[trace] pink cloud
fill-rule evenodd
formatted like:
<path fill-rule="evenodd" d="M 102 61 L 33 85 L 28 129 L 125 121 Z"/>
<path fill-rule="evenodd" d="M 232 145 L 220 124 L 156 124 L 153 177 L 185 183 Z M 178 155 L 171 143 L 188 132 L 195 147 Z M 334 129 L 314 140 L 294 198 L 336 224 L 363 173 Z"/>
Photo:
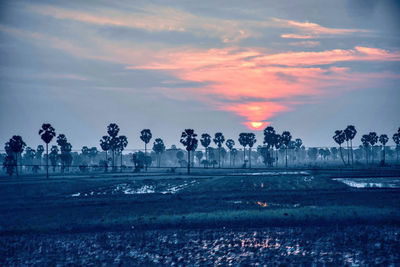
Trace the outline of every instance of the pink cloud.
<path fill-rule="evenodd" d="M 297 105 L 304 102 L 295 100 L 297 96 L 322 96 L 333 93 L 323 88 L 355 88 L 368 85 L 370 79 L 383 79 L 388 75 L 380 74 L 376 76 L 352 72 L 349 68 L 331 66 L 330 68 L 312 67 L 316 65 L 325 65 L 347 61 L 400 61 L 400 53 L 375 48 L 357 47 L 355 49 L 343 50 L 331 50 L 316 52 L 292 52 L 269 54 L 261 49 L 239 49 L 227 48 L 223 49 L 170 51 L 157 56 L 147 65 L 126 67 L 130 69 L 150 69 L 167 71 L 180 80 L 205 83 L 202 88 L 184 89 L 189 95 L 193 95 L 217 109 L 231 112 L 245 119 L 248 126 L 253 129 L 260 122 L 265 122 L 279 113 L 291 110 Z M 266 99 L 258 101 L 247 101 L 242 99 Z"/>

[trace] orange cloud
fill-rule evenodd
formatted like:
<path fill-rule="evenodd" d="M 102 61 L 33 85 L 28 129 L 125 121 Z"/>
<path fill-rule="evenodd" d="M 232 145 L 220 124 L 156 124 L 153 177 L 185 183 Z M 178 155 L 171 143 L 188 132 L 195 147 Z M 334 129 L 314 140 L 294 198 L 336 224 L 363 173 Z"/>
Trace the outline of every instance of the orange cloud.
<path fill-rule="evenodd" d="M 181 80 L 204 83 L 204 87 L 189 89 L 190 94 L 195 94 L 197 98 L 221 110 L 232 112 L 246 120 L 245 124 L 252 129 L 256 129 L 259 125 L 265 125 L 268 120 L 279 113 L 288 111 L 298 104 L 302 104 L 302 101 L 294 101 L 299 96 L 322 96 L 330 93 L 322 88 L 335 87 L 354 87 L 358 84 L 364 86 L 370 75 L 351 72 L 349 68 L 331 66 L 330 68 L 311 67 L 315 65 L 326 65 L 346 61 L 400 61 L 400 53 L 387 51 L 383 49 L 360 47 L 354 49 L 346 50 L 330 50 L 318 52 L 290 52 L 274 54 L 269 54 L 261 49 L 239 49 L 227 48 L 223 49 L 170 51 L 153 58 L 153 62 L 146 65 L 126 67 L 130 69 L 142 69 L 165 70 Z M 386 73 L 382 75 L 376 79 L 387 77 Z M 259 101 L 252 101 L 247 99 L 262 99 Z"/>

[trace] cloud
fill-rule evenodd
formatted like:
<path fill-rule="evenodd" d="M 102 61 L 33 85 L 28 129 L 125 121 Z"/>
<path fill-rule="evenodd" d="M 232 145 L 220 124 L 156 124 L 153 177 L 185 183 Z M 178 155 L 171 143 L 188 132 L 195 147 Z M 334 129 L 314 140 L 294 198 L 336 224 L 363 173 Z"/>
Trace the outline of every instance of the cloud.
<path fill-rule="evenodd" d="M 319 46 L 320 44 L 320 42 L 316 41 L 302 41 L 298 42 L 292 42 L 288 44 L 292 46 L 297 46 L 312 47 Z"/>
<path fill-rule="evenodd" d="M 276 23 L 281 26 L 279 27 L 293 29 L 298 31 L 302 34 L 282 34 L 281 36 L 282 38 L 301 39 L 307 39 L 328 37 L 342 35 L 347 35 L 359 33 L 369 33 L 370 31 L 362 29 L 351 29 L 335 28 L 331 28 L 325 27 L 315 23 L 307 22 L 300 22 L 292 20 L 288 20 L 276 18 L 271 19 Z"/>

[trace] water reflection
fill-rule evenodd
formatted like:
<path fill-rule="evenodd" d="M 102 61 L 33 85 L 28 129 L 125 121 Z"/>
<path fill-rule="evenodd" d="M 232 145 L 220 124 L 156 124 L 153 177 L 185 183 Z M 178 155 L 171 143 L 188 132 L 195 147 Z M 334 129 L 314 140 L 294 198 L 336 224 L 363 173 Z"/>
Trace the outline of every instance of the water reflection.
<path fill-rule="evenodd" d="M 400 188 L 400 178 L 396 177 L 397 178 L 338 178 L 332 179 L 341 182 L 351 187 L 358 188 Z"/>

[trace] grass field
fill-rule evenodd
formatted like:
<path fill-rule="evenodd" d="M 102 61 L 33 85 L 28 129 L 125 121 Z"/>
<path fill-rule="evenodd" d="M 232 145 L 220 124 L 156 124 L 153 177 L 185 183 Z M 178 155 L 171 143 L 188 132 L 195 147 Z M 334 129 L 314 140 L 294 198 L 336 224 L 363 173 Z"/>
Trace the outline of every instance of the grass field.
<path fill-rule="evenodd" d="M 316 174 L 311 172 L 281 171 L 282 172 L 204 173 L 190 176 L 167 173 L 154 173 L 134 175 L 102 175 L 98 177 L 83 176 L 55 177 L 49 179 L 24 177 L 20 178 L 4 179 L 0 182 L 0 226 L 2 245 L 18 246 L 19 238 L 26 237 L 32 244 L 46 236 L 41 242 L 55 242 L 57 236 L 64 239 L 66 235 L 89 235 L 96 242 L 99 233 L 120 232 L 120 234 L 134 232 L 150 233 L 159 232 L 158 237 L 169 236 L 171 231 L 183 231 L 184 236 L 193 231 L 212 231 L 224 236 L 229 229 L 235 233 L 249 229 L 267 229 L 284 226 L 286 230 L 319 227 L 333 229 L 351 229 L 351 227 L 371 227 L 377 231 L 391 228 L 394 233 L 390 238 L 398 238 L 400 218 L 400 188 L 352 188 L 336 180 L 326 173 Z M 15 260 L 10 250 L 2 251 L 11 261 Z"/>

